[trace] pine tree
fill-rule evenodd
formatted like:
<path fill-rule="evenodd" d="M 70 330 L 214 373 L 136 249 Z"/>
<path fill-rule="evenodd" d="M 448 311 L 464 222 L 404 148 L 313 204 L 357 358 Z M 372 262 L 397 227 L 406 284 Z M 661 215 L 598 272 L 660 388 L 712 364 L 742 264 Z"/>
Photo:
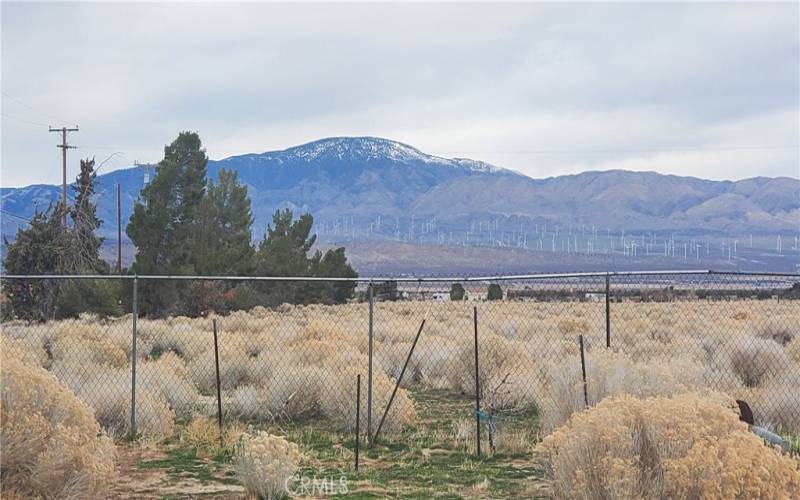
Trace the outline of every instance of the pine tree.
<path fill-rule="evenodd" d="M 324 254 L 318 250 L 312 258 L 310 268 L 311 276 L 320 277 L 355 278 L 359 276 L 347 261 L 344 246 L 339 248 L 327 250 Z M 343 281 L 330 283 L 321 283 L 316 288 L 318 292 L 314 301 L 329 303 L 343 303 L 353 296 L 357 284 L 352 281 Z"/>
<path fill-rule="evenodd" d="M 80 172 L 72 189 L 75 193 L 75 203 L 70 209 L 70 216 L 72 221 L 69 250 L 65 256 L 65 271 L 75 273 L 82 273 L 101 272 L 105 267 L 100 259 L 99 250 L 103 240 L 94 233 L 103 222 L 97 217 L 97 208 L 94 201 L 96 174 L 94 167 L 95 163 L 94 159 L 80 160 Z"/>
<path fill-rule="evenodd" d="M 47 208 L 45 212 L 36 212 L 27 228 L 19 228 L 14 242 L 4 241 L 7 249 L 4 261 L 4 266 L 6 274 L 60 274 L 63 270 L 63 259 L 67 246 L 67 235 L 63 223 L 63 208 L 61 203 Z M 3 280 L 3 291 L 9 299 L 11 306 L 11 314 L 7 311 L 2 312 L 4 316 L 11 316 L 27 320 L 44 321 L 54 318 L 60 283 L 53 280 L 12 280 Z"/>
<path fill-rule="evenodd" d="M 331 249 L 324 253 L 318 251 L 309 259 L 308 254 L 316 241 L 316 235 L 311 235 L 313 217 L 309 214 L 303 214 L 299 219 L 295 220 L 291 211 L 287 209 L 283 211 L 277 210 L 273 216 L 273 223 L 267 228 L 267 232 L 260 244 L 255 256 L 257 273 L 262 276 L 335 277 L 355 278 L 357 274 L 347 262 L 344 248 Z M 334 283 L 306 283 L 290 282 L 268 283 L 261 284 L 259 288 L 266 296 L 266 302 L 271 305 L 284 302 L 297 303 L 323 302 L 327 303 L 344 302 L 353 295 L 355 283 L 343 281 Z"/>
<path fill-rule="evenodd" d="M 458 283 L 453 283 L 450 290 L 450 301 L 460 301 L 464 300 L 466 292 L 462 284 Z"/>
<path fill-rule="evenodd" d="M 308 276 L 310 263 L 307 254 L 316 241 L 316 235 L 309 236 L 313 225 L 313 217 L 309 214 L 304 214 L 295 221 L 292 213 L 288 208 L 282 212 L 277 209 L 273 216 L 273 224 L 268 226 L 267 231 L 258 248 L 256 256 L 257 270 L 260 276 Z"/>
<path fill-rule="evenodd" d="M 132 271 L 142 274 L 196 274 L 202 242 L 200 208 L 205 193 L 207 157 L 197 133 L 191 132 L 181 132 L 176 140 L 165 147 L 164 159 L 159 163 L 154 179 L 141 191 L 141 200 L 136 202 L 126 232 L 138 250 Z M 182 295 L 186 287 L 174 282 L 151 282 L 144 285 L 141 304 L 143 312 L 150 314 L 158 314 L 182 307 Z"/>
<path fill-rule="evenodd" d="M 221 169 L 218 182 L 209 181 L 200 212 L 203 244 L 198 265 L 198 273 L 205 275 L 247 275 L 252 273 L 254 250 L 251 240 L 253 218 L 251 204 L 246 187 L 238 183 L 236 172 Z"/>

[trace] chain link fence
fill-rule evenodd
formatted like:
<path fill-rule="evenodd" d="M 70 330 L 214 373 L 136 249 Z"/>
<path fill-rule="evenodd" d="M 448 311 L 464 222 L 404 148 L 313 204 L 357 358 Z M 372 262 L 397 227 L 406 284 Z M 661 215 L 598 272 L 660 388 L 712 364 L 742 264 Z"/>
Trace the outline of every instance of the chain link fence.
<path fill-rule="evenodd" d="M 346 280 L 297 278 L 122 277 L 3 276 L 3 307 L 19 287 L 51 287 L 50 301 L 91 284 L 116 287 L 121 316 L 80 315 L 76 318 L 34 322 L 4 318 L 1 337 L 5 352 L 46 368 L 92 408 L 102 426 L 117 439 L 134 434 L 146 439 L 162 439 L 198 415 L 233 421 L 326 425 L 349 432 L 355 427 L 356 375 L 362 375 L 361 429 L 365 439 L 396 434 L 421 422 L 419 407 L 435 408 L 438 420 L 426 423 L 449 428 L 457 440 L 481 429 L 491 449 L 531 440 L 563 424 L 572 413 L 618 392 L 644 397 L 691 391 L 716 391 L 749 402 L 760 425 L 795 435 L 800 432 L 800 276 L 698 272 L 572 274 L 475 278 L 384 278 Z M 146 293 L 167 297 L 177 281 L 204 290 L 204 284 L 229 294 L 238 283 L 275 290 L 326 287 L 352 289 L 352 297 L 340 304 L 283 304 L 195 316 L 147 317 L 136 313 Z"/>

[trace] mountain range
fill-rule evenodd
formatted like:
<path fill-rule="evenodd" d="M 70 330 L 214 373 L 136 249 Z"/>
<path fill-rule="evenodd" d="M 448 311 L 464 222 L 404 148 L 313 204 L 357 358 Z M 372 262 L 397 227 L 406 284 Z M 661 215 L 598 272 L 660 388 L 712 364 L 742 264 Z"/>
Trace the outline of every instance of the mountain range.
<path fill-rule="evenodd" d="M 276 207 L 314 214 L 321 242 L 374 241 L 467 246 L 516 247 L 534 250 L 572 251 L 637 251 L 631 246 L 625 247 L 626 237 L 644 251 L 675 253 L 675 239 L 709 246 L 753 239 L 768 248 L 780 234 L 789 248 L 800 230 L 800 179 L 758 177 L 735 181 L 716 181 L 648 172 L 596 171 L 538 179 L 479 161 L 461 158 L 450 159 L 429 155 L 402 143 L 373 137 L 340 137 L 323 139 L 280 151 L 240 155 L 208 162 L 208 176 L 215 179 L 220 169 L 235 170 L 251 196 L 255 220 L 253 237 L 260 238 Z M 143 168 L 131 167 L 97 176 L 98 215 L 104 222 L 100 234 L 116 242 L 116 184 L 120 183 L 123 227 L 145 182 Z M 33 185 L 20 188 L 0 187 L 3 237 L 11 239 L 23 221 L 59 198 L 60 186 Z"/>

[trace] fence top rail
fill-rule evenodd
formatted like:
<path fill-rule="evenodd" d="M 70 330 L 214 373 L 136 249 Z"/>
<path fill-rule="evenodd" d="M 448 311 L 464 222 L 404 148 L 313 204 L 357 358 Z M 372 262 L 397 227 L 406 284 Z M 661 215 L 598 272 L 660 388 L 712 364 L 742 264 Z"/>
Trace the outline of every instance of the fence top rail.
<path fill-rule="evenodd" d="M 0 279 L 82 279 L 105 280 L 186 280 L 209 281 L 246 281 L 279 282 L 293 281 L 300 282 L 352 282 L 365 284 L 387 282 L 409 283 L 432 282 L 478 282 L 586 278 L 622 277 L 629 276 L 708 275 L 726 276 L 792 278 L 800 278 L 800 274 L 790 273 L 741 272 L 727 271 L 698 270 L 651 270 L 643 271 L 552 273 L 508 275 L 427 277 L 403 277 L 379 276 L 350 278 L 340 277 L 243 276 L 179 275 L 128 275 L 96 274 L 74 275 L 49 274 L 37 275 L 12 274 L 0 275 Z"/>

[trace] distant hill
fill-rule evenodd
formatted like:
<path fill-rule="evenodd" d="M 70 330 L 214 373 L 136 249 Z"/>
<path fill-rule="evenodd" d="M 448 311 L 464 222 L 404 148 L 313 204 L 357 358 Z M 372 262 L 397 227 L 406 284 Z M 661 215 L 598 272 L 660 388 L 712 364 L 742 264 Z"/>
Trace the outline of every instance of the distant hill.
<path fill-rule="evenodd" d="M 654 173 L 615 170 L 537 179 L 475 160 L 431 156 L 405 144 L 368 136 L 323 139 L 281 151 L 249 154 L 209 162 L 208 173 L 214 179 L 221 168 L 237 170 L 240 181 L 247 184 L 255 216 L 255 238 L 260 238 L 276 207 L 314 213 L 321 241 L 390 241 L 421 244 L 502 247 L 583 252 L 622 251 L 628 241 L 637 244 L 626 251 L 664 253 L 664 244 L 671 253 L 682 253 L 684 242 L 696 249 L 698 244 L 709 245 L 719 256 L 734 239 L 742 246 L 752 238 L 764 248 L 774 248 L 777 235 L 782 235 L 788 253 L 800 228 L 800 179 L 757 177 L 738 181 L 716 181 Z M 105 221 L 101 233 L 109 239 L 116 239 L 116 183 L 121 185 L 123 227 L 126 223 L 145 180 L 141 168 L 127 168 L 98 176 L 99 217 Z M 59 186 L 35 185 L 22 188 L 0 188 L 3 237 L 12 238 L 20 221 L 5 214 L 30 218 L 37 206 L 41 209 L 59 198 Z"/>

